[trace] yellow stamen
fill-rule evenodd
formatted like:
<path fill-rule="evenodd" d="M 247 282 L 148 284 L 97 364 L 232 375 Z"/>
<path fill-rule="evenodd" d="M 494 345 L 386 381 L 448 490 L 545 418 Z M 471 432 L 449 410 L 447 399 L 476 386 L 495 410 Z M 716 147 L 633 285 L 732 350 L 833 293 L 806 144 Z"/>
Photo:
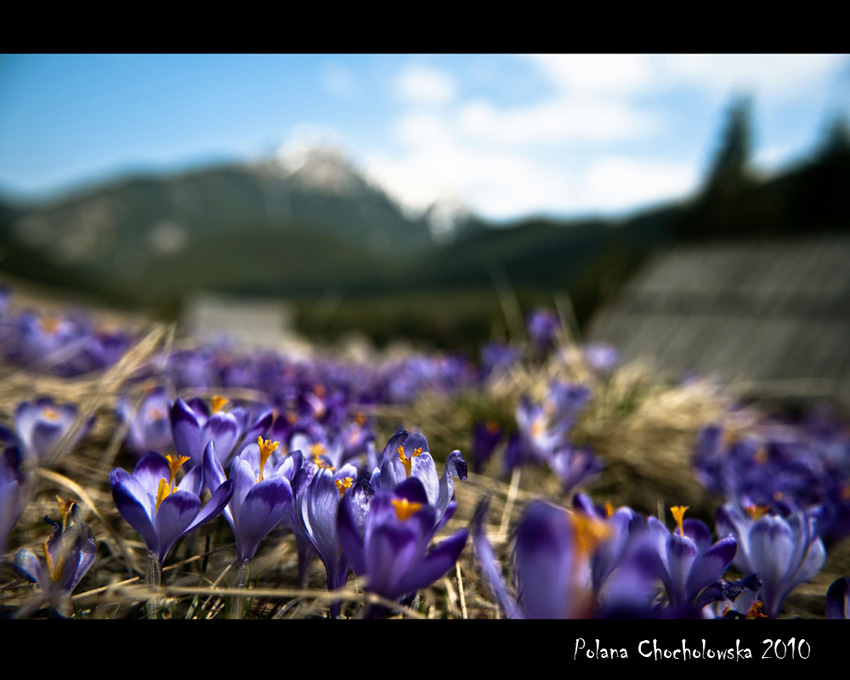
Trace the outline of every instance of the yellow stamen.
<path fill-rule="evenodd" d="M 313 390 L 316 395 L 317 396 L 321 398 L 325 395 L 326 391 L 325 387 L 320 384 L 318 384 L 314 386 L 314 390 Z"/>
<path fill-rule="evenodd" d="M 170 471 L 170 479 L 161 478 L 158 485 L 156 505 L 156 512 L 162 501 L 169 495 L 174 492 L 177 472 L 183 464 L 190 460 L 190 456 L 172 456 L 171 454 L 164 456 L 168 462 Z"/>
<path fill-rule="evenodd" d="M 40 319 L 40 323 L 42 330 L 46 333 L 51 335 L 57 332 L 61 323 L 60 319 L 53 317 L 45 317 Z"/>
<path fill-rule="evenodd" d="M 48 541 L 44 540 L 42 544 L 42 548 L 45 559 L 45 563 L 50 577 L 53 582 L 58 582 L 61 576 L 62 561 L 58 564 L 54 564 L 53 559 L 48 548 Z"/>
<path fill-rule="evenodd" d="M 684 537 L 683 522 L 685 512 L 689 509 L 689 506 L 674 506 L 670 508 L 670 510 L 672 515 L 677 523 L 679 531 L 681 536 Z"/>
<path fill-rule="evenodd" d="M 398 520 L 407 521 L 413 514 L 421 509 L 423 503 L 414 502 L 410 502 L 405 498 L 400 499 L 392 499 L 392 503 L 395 509 Z"/>
<path fill-rule="evenodd" d="M 61 414 L 56 410 L 50 407 L 44 407 L 41 411 L 41 415 L 44 419 L 52 422 L 56 422 L 60 420 Z"/>
<path fill-rule="evenodd" d="M 773 498 L 776 502 L 781 501 L 784 497 L 784 496 L 781 491 L 777 491 L 773 494 Z"/>
<path fill-rule="evenodd" d="M 263 472 L 264 466 L 271 455 L 279 446 L 279 441 L 263 440 L 261 436 L 257 438 L 260 450 L 260 459 L 258 483 L 264 479 Z"/>
<path fill-rule="evenodd" d="M 169 454 L 166 458 L 169 464 L 170 474 L 169 487 L 173 487 L 176 479 L 176 474 L 182 465 L 191 459 L 189 456 L 179 456 L 175 457 Z"/>
<path fill-rule="evenodd" d="M 406 477 L 410 478 L 412 471 L 412 458 L 416 457 L 422 454 L 422 448 L 420 447 L 415 449 L 409 458 L 405 455 L 403 446 L 398 446 L 397 451 L 399 454 L 399 459 L 404 466 L 406 473 Z"/>
<path fill-rule="evenodd" d="M 68 518 L 72 509 L 76 502 L 70 499 L 65 501 L 57 495 L 56 498 L 62 520 L 62 530 L 64 531 L 67 527 Z"/>
<path fill-rule="evenodd" d="M 321 460 L 315 460 L 316 464 L 320 470 L 322 469 L 326 469 L 331 471 L 335 471 L 335 467 Z"/>
<path fill-rule="evenodd" d="M 354 419 L 356 423 L 362 427 L 367 421 L 367 417 L 363 414 L 361 413 L 356 415 Z"/>
<path fill-rule="evenodd" d="M 761 610 L 763 606 L 763 602 L 761 600 L 757 600 L 750 609 L 744 617 L 748 619 L 761 618 L 767 618 L 767 615 L 762 613 Z"/>
<path fill-rule="evenodd" d="M 339 492 L 341 499 L 347 489 L 351 488 L 354 482 L 353 478 L 347 477 L 340 480 L 336 480 L 335 484 Z"/>
<path fill-rule="evenodd" d="M 605 504 L 606 517 L 609 518 L 613 515 L 614 511 L 614 508 L 612 503 L 608 500 Z"/>
<path fill-rule="evenodd" d="M 575 531 L 577 552 L 584 557 L 590 557 L 598 546 L 610 536 L 611 530 L 607 524 L 595 518 L 576 513 L 570 516 Z"/>
<path fill-rule="evenodd" d="M 753 459 L 759 464 L 763 464 L 767 462 L 769 457 L 766 448 L 760 446 Z"/>
<path fill-rule="evenodd" d="M 316 462 L 318 464 L 320 456 L 326 452 L 326 447 L 320 443 L 316 443 L 310 446 L 310 451 L 315 463 Z"/>
<path fill-rule="evenodd" d="M 535 438 L 541 435 L 545 428 L 545 418 L 542 416 L 540 416 L 533 421 L 530 431 L 531 436 Z"/>
<path fill-rule="evenodd" d="M 762 506 L 750 505 L 745 508 L 745 510 L 753 520 L 758 520 L 769 512 L 770 507 L 766 505 Z"/>
<path fill-rule="evenodd" d="M 150 420 L 154 421 L 158 421 L 166 419 L 166 414 L 164 410 L 155 407 L 149 410 L 148 416 Z"/>
<path fill-rule="evenodd" d="M 721 444 L 725 449 L 730 447 L 739 441 L 740 437 L 739 433 L 733 429 L 728 429 L 723 432 L 721 439 Z"/>
<path fill-rule="evenodd" d="M 156 511 L 158 512 L 161 503 L 170 493 L 170 489 L 168 481 L 164 478 L 161 478 L 159 482 L 158 487 L 156 502 Z"/>
<path fill-rule="evenodd" d="M 213 414 L 217 413 L 225 405 L 230 402 L 229 400 L 219 395 L 214 395 L 212 398 Z"/>

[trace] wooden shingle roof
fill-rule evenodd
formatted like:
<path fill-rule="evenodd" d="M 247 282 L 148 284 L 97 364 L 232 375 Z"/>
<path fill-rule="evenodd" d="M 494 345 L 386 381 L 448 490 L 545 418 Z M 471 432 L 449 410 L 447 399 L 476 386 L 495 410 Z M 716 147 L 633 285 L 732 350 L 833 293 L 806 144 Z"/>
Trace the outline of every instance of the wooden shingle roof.
<path fill-rule="evenodd" d="M 616 303 L 595 318 L 589 333 L 591 339 L 608 341 L 619 349 L 625 359 L 652 356 L 661 367 L 675 373 L 693 369 L 728 379 L 737 378 L 752 382 L 752 392 L 791 397 L 830 397 L 850 407 L 850 237 L 832 235 L 803 239 L 678 246 L 655 255 L 627 285 Z"/>

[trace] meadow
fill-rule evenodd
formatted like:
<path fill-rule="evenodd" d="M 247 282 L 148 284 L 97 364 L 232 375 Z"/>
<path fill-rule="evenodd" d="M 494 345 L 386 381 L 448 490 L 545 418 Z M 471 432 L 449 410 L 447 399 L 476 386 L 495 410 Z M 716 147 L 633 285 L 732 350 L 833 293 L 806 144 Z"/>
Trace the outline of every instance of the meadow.
<path fill-rule="evenodd" d="M 534 309 L 512 337 L 483 344 L 476 356 L 407 350 L 361 352 L 357 358 L 317 346 L 304 356 L 242 347 L 225 339 L 181 339 L 170 323 L 110 321 L 59 304 L 49 312 L 28 310 L 8 287 L 0 293 L 0 614 L 3 618 L 158 619 L 422 618 L 433 619 L 557 618 L 844 618 L 847 607 L 850 519 L 850 430 L 837 414 L 824 409 L 793 418 L 768 414 L 709 376 L 689 375 L 670 381 L 647 360 L 623 363 L 614 347 L 582 345 L 556 310 Z"/>

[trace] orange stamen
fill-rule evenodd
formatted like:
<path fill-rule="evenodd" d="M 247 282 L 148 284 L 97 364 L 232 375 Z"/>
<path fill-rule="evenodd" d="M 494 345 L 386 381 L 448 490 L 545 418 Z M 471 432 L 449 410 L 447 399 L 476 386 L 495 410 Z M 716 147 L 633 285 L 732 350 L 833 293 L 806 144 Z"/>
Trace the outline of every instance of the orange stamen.
<path fill-rule="evenodd" d="M 754 520 L 758 520 L 769 512 L 770 507 L 766 505 L 762 506 L 751 505 L 746 507 L 745 510 L 750 517 Z"/>
<path fill-rule="evenodd" d="M 52 422 L 56 422 L 60 420 L 61 415 L 58 411 L 50 407 L 44 407 L 41 411 L 41 415 L 44 419 Z"/>
<path fill-rule="evenodd" d="M 351 488 L 354 482 L 353 478 L 347 477 L 340 480 L 336 480 L 335 484 L 339 492 L 341 499 L 347 489 Z"/>
<path fill-rule="evenodd" d="M 598 546 L 610 536 L 611 530 L 607 524 L 595 518 L 579 514 L 570 515 L 575 532 L 576 540 L 576 546 L 579 554 L 585 557 L 590 557 Z"/>
<path fill-rule="evenodd" d="M 672 515 L 677 523 L 679 531 L 681 536 L 684 537 L 683 522 L 685 512 L 689 509 L 689 506 L 674 506 L 670 508 L 670 510 Z"/>
<path fill-rule="evenodd" d="M 258 483 L 264 480 L 263 471 L 264 467 L 267 461 L 274 451 L 279 447 L 279 441 L 263 440 L 261 436 L 257 438 L 260 450 L 260 459 Z"/>
<path fill-rule="evenodd" d="M 406 477 L 410 478 L 412 471 L 412 458 L 416 457 L 422 454 L 422 448 L 420 447 L 415 449 L 410 457 L 407 457 L 404 452 L 404 448 L 400 446 L 396 449 L 399 454 L 399 459 L 404 466 L 406 473 Z"/>
<path fill-rule="evenodd" d="M 214 395 L 212 398 L 213 414 L 217 413 L 225 405 L 230 402 L 229 400 L 219 395 Z"/>
<path fill-rule="evenodd" d="M 410 502 L 405 498 L 400 499 L 392 499 L 392 503 L 396 512 L 398 519 L 406 521 L 416 512 L 421 509 L 423 503 L 414 502 Z"/>

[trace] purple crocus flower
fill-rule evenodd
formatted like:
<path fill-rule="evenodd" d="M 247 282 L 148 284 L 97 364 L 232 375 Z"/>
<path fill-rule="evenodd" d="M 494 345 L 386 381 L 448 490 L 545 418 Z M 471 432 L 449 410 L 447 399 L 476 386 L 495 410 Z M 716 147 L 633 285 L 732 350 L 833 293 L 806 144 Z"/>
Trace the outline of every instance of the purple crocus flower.
<path fill-rule="evenodd" d="M 437 509 L 428 504 L 428 496 L 424 486 L 418 478 L 412 477 L 402 482 L 393 490 L 377 490 L 365 516 L 356 508 L 354 496 L 346 495 L 339 506 L 339 534 L 343 554 L 350 562 L 356 574 L 367 579 L 369 591 L 390 600 L 397 600 L 429 585 L 446 574 L 457 559 L 467 540 L 468 530 L 462 529 L 430 550 L 428 548 L 435 533 Z"/>
<path fill-rule="evenodd" d="M 172 446 L 171 428 L 169 419 L 170 401 L 164 387 L 155 387 L 149 391 L 144 398 L 138 411 L 134 410 L 130 400 L 125 397 L 120 399 L 117 407 L 119 419 L 128 426 L 126 445 L 135 452 L 140 455 L 152 450 L 165 450 Z"/>
<path fill-rule="evenodd" d="M 599 596 L 612 573 L 624 558 L 633 539 L 644 527 L 641 516 L 630 508 L 624 506 L 616 510 L 609 503 L 603 508 L 596 507 L 586 494 L 576 494 L 573 500 L 573 508 L 587 517 L 604 523 L 607 528 L 607 537 L 598 547 L 591 557 L 590 562 L 593 590 L 595 595 Z"/>
<path fill-rule="evenodd" d="M 711 545 L 709 528 L 699 520 L 684 520 L 684 514 L 688 507 L 677 506 L 670 509 L 677 523 L 677 529 L 671 533 L 661 521 L 653 517 L 648 518 L 647 531 L 636 550 L 635 557 L 651 575 L 661 579 L 665 587 L 674 615 L 689 611 L 701 591 L 714 582 L 721 578 L 735 557 L 737 542 L 734 536 L 727 536 Z"/>
<path fill-rule="evenodd" d="M 595 609 L 590 574 L 589 560 L 610 533 L 605 523 L 593 516 L 580 513 L 568 513 L 562 509 L 540 501 L 530 503 L 517 527 L 514 554 L 515 574 L 518 592 L 516 603 L 508 596 L 501 573 L 494 560 L 492 549 L 484 534 L 481 521 L 487 506 L 476 513 L 475 534 L 476 555 L 489 582 L 507 616 L 513 618 L 556 619 L 589 617 Z"/>
<path fill-rule="evenodd" d="M 561 326 L 559 317 L 554 311 L 545 309 L 536 309 L 529 316 L 527 323 L 527 328 L 528 334 L 535 348 L 540 352 L 544 351 L 553 345 L 557 333 Z"/>
<path fill-rule="evenodd" d="M 79 426 L 69 441 L 60 449 L 60 444 L 67 434 L 74 426 L 78 418 L 78 409 L 70 404 L 56 404 L 51 398 L 43 397 L 33 402 L 24 402 L 19 405 L 16 412 L 16 430 L 25 455 L 30 456 L 41 465 L 50 462 L 52 458 L 66 454 L 88 432 L 94 420 L 94 415 Z"/>
<path fill-rule="evenodd" d="M 768 508 L 751 506 L 744 512 L 731 505 L 725 505 L 718 508 L 716 520 L 719 533 L 728 533 L 738 538 L 739 549 L 734 565 L 745 574 L 757 573 L 762 582 L 760 594 L 767 615 L 772 618 L 777 617 L 788 594 L 799 584 L 811 580 L 822 568 L 826 558 L 826 553 L 823 541 L 816 535 L 814 518 L 798 510 L 793 511 L 784 517 L 770 513 Z"/>
<path fill-rule="evenodd" d="M 328 590 L 333 591 L 345 585 L 348 577 L 349 561 L 342 551 L 337 520 L 339 505 L 344 497 L 352 496 L 359 525 L 374 493 L 367 481 L 357 482 L 358 470 L 351 464 L 346 464 L 337 470 L 322 461 L 307 460 L 294 479 L 298 494 L 290 519 L 292 528 L 300 542 L 318 555 L 325 566 Z M 330 609 L 331 618 L 337 617 L 341 609 L 340 603 L 333 602 Z"/>
<path fill-rule="evenodd" d="M 20 550 L 15 557 L 14 567 L 24 577 L 37 584 L 42 596 L 19 612 L 18 616 L 25 616 L 46 601 L 50 607 L 66 617 L 74 613 L 69 596 L 92 565 L 96 556 L 96 542 L 88 526 L 80 519 L 78 507 L 73 501 L 63 501 L 57 498 L 62 518 L 61 525 L 51 522 L 57 528 L 42 545 L 43 560 L 38 557 L 29 549 Z"/>
<path fill-rule="evenodd" d="M 285 469 L 293 463 L 287 458 L 276 467 L 272 465 L 271 456 L 279 444 L 259 437 L 257 443 L 246 446 L 240 454 L 233 459 L 230 470 L 230 479 L 233 486 L 232 498 L 223 512 L 236 537 L 237 556 L 239 564 L 252 560 L 260 543 L 284 518 L 294 496 Z M 224 472 L 216 452 L 216 443 L 211 440 L 207 445 L 204 456 L 205 483 L 214 494 L 226 483 Z"/>
<path fill-rule="evenodd" d="M 412 433 L 402 430 L 392 436 L 383 451 L 380 470 L 373 471 L 372 486 L 376 489 L 392 489 L 408 478 L 419 478 L 426 492 L 427 502 L 437 510 L 435 520 L 441 527 L 450 519 L 456 508 L 456 503 L 452 500 L 454 487 L 454 475 L 463 480 L 467 479 L 467 465 L 460 451 L 456 449 L 448 456 L 442 477 L 438 477 L 434 460 L 430 453 L 426 438 L 420 433 Z"/>
<path fill-rule="evenodd" d="M 828 589 L 826 599 L 826 615 L 828 619 L 847 619 L 847 616 L 850 611 L 850 579 L 847 577 L 842 577 L 833 582 Z"/>
<path fill-rule="evenodd" d="M 253 442 L 271 426 L 273 418 L 272 409 L 266 409 L 256 418 L 252 418 L 242 409 L 235 409 L 231 412 L 222 411 L 222 407 L 229 402 L 216 394 L 213 398 L 213 408 L 211 413 L 203 400 L 196 398 L 186 402 L 178 398 L 171 407 L 171 415 L 172 434 L 176 451 L 182 456 L 189 456 L 195 464 L 202 462 L 203 454 L 209 441 L 214 440 L 216 444 L 216 450 L 221 459 L 222 465 L 227 465 L 233 453 L 237 449 L 240 442 Z"/>
<path fill-rule="evenodd" d="M 17 440 L 9 430 L 0 426 L 0 475 L 0 562 L 2 562 L 8 536 L 18 519 L 29 496 L 30 487 L 28 483 L 30 476 L 21 468 L 20 464 L 22 455 L 17 444 Z"/>
<path fill-rule="evenodd" d="M 177 471 L 190 459 L 184 456 L 163 456 L 151 451 L 139 461 L 132 475 L 121 468 L 113 469 L 110 476 L 114 500 L 121 515 L 131 526 L 139 532 L 148 548 L 162 566 L 168 553 L 179 538 L 209 521 L 221 512 L 230 500 L 233 493 L 233 482 L 229 480 L 220 485 L 203 508 L 199 495 L 203 483 L 202 468 L 196 465 L 176 484 Z"/>
<path fill-rule="evenodd" d="M 589 449 L 577 447 L 568 444 L 553 453 L 550 462 L 550 467 L 560 479 L 563 493 L 567 494 L 579 485 L 598 473 L 604 468 L 604 464 Z"/>
<path fill-rule="evenodd" d="M 474 425 L 472 437 L 472 442 L 475 471 L 479 472 L 492 456 L 504 433 L 502 428 L 496 420 L 488 420 L 485 422 L 479 422 Z"/>
<path fill-rule="evenodd" d="M 616 349 L 604 343 L 595 343 L 587 346 L 584 351 L 584 357 L 586 361 L 592 369 L 601 374 L 606 375 L 618 364 L 620 359 L 619 354 Z"/>

